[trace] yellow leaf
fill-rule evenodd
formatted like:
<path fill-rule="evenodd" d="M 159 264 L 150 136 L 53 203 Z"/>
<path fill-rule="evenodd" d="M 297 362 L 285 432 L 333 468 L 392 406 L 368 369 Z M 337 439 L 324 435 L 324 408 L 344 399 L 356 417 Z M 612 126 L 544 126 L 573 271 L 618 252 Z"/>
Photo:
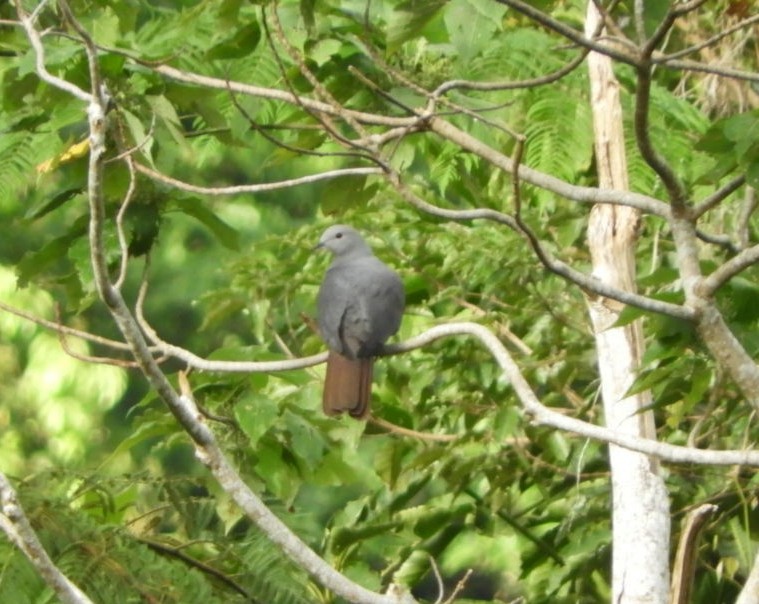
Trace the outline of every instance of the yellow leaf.
<path fill-rule="evenodd" d="M 89 139 L 85 137 L 85 139 L 72 145 L 58 156 L 40 163 L 36 167 L 37 174 L 42 174 L 47 173 L 53 170 L 59 165 L 66 162 L 74 160 L 87 154 L 89 150 Z"/>

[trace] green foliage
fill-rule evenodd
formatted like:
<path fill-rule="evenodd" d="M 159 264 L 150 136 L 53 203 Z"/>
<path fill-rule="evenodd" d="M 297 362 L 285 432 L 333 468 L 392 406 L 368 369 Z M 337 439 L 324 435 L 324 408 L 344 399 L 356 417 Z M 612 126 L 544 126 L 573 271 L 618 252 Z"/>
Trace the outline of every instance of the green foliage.
<path fill-rule="evenodd" d="M 739 167 L 745 172 L 747 181 L 754 187 L 759 186 L 759 144 L 757 144 L 757 132 L 759 132 L 759 109 L 749 112 L 725 118 L 714 123 L 698 143 L 698 148 L 710 154 L 714 161 L 710 171 L 703 178 L 711 180 L 725 176 Z"/>
<path fill-rule="evenodd" d="M 469 567 L 474 570 L 461 601 L 608 602 L 610 554 L 608 466 L 604 446 L 530 424 L 487 352 L 463 337 L 376 362 L 373 414 L 433 440 L 390 434 L 379 425 L 323 417 L 319 408 L 323 368 L 269 375 L 190 374 L 193 391 L 248 484 L 321 555 L 347 575 L 375 590 L 397 580 L 430 602 L 438 596 L 432 557 L 449 593 Z M 188 193 L 138 174 L 123 224 L 131 263 L 122 289 L 133 304 L 148 259 L 145 315 L 163 338 L 209 359 L 268 360 L 316 353 L 324 347 L 308 321 L 327 258 L 311 250 L 324 226 L 338 219 L 364 230 L 377 254 L 399 270 L 406 286 L 408 307 L 400 339 L 447 320 L 477 320 L 500 335 L 544 403 L 569 415 L 600 423 L 596 361 L 582 293 L 544 271 L 524 240 L 493 222 L 450 223 L 414 211 L 379 177 L 352 177 L 260 194 L 219 198 Z M 105 602 L 328 602 L 334 599 L 284 560 L 198 467 L 182 431 L 135 371 L 76 362 L 41 328 L 2 312 L 0 319 L 2 470 L 20 476 L 20 497 L 55 560 L 93 599 Z M 297 105 L 172 80 L 155 72 L 158 64 L 314 97 L 321 93 L 300 72 L 274 31 L 272 5 L 237 0 L 95 3 L 81 0 L 70 5 L 100 46 L 99 63 L 111 96 L 105 181 L 106 253 L 114 275 L 121 262 L 116 220 L 131 176 L 117 156 L 132 148 L 135 161 L 184 181 L 206 187 L 276 181 L 364 163 L 326 135 L 318 119 Z M 407 107 L 421 107 L 427 100 L 402 79 L 430 89 L 449 79 L 520 81 L 556 71 L 576 55 L 555 37 L 497 3 L 482 0 L 357 2 L 279 2 L 281 25 L 324 89 L 351 109 L 406 116 L 407 111 L 356 79 L 354 68 Z M 85 107 L 35 77 L 34 56 L 19 27 L 0 31 L 0 86 L 0 209 L 9 235 L 0 239 L 1 281 L 2 300 L 52 320 L 58 304 L 63 323 L 118 338 L 94 291 L 87 236 Z M 445 118 L 491 147 L 511 154 L 513 129 L 527 136 L 524 164 L 575 184 L 595 183 L 586 74 L 579 68 L 551 85 L 517 90 L 451 92 L 447 98 L 479 115 L 479 120 L 440 103 Z M 632 390 L 651 389 L 662 440 L 733 449 L 750 442 L 752 417 L 685 323 L 628 308 L 619 323 L 644 317 L 646 348 L 643 371 Z M 657 71 L 652 92 L 651 138 L 697 200 L 739 172 L 756 181 L 755 111 L 710 123 L 668 74 Z M 750 564 L 756 531 L 752 495 L 755 477 L 697 468 L 673 468 L 668 480 L 676 513 L 706 500 L 721 501 L 723 518 L 707 532 L 694 602 L 730 601 Z M 445 139 L 418 132 L 386 150 L 386 159 L 415 193 L 441 207 L 514 210 L 509 177 Z M 523 187 L 522 216 L 554 253 L 583 270 L 590 264 L 584 241 L 588 210 L 533 187 Z M 645 218 L 637 257 L 642 291 L 659 299 L 681 300 L 671 243 L 657 219 Z M 751 354 L 758 352 L 755 270 L 717 292 L 725 317 Z M 83 49 L 60 29 L 55 12 L 42 11 L 48 71 L 86 88 L 88 77 Z M 0 602 L 48 601 L 52 596 L 24 559 L 4 539 L 0 545 Z M 620 66 L 632 190 L 662 197 L 661 185 L 636 148 L 631 116 L 634 73 Z M 574 26 L 583 22 L 583 2 L 533 2 Z M 716 234 L 731 232 L 737 221 L 732 201 L 703 224 Z M 67 343 L 79 355 L 115 355 L 112 349 Z M 644 16 L 647 31 L 662 15 L 651 4 Z M 705 254 L 709 269 L 726 255 L 719 250 Z M 356 136 L 341 120 L 334 121 L 341 136 Z M 172 379 L 179 365 L 162 365 Z"/>
<path fill-rule="evenodd" d="M 159 481 L 146 476 L 132 475 L 93 483 L 87 478 L 56 474 L 39 475 L 21 485 L 19 495 L 46 549 L 57 566 L 96 601 L 122 603 L 150 601 L 173 602 L 265 602 L 295 604 L 309 602 L 302 574 L 296 572 L 256 529 L 244 522 L 226 526 L 223 511 L 226 504 L 206 491 L 202 478 Z M 22 604 L 48 597 L 49 590 L 20 553 L 4 542 L 0 544 L 4 565 L 0 580 L 0 599 Z"/>

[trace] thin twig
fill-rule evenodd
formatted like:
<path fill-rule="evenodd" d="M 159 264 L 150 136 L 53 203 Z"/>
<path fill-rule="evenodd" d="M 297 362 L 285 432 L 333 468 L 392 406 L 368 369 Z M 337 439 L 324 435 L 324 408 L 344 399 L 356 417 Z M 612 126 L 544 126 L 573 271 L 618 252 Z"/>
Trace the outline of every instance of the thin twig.
<path fill-rule="evenodd" d="M 31 16 L 27 15 L 22 6 L 21 0 L 14 0 L 19 20 L 24 29 L 35 54 L 35 65 L 37 73 L 41 79 L 52 86 L 68 93 L 80 100 L 89 104 L 93 99 L 92 95 L 68 81 L 53 75 L 48 72 L 45 63 L 45 51 L 38 31 L 34 28 L 34 24 L 39 13 L 44 9 L 47 4 L 47 0 L 42 0 L 37 6 Z"/>
<path fill-rule="evenodd" d="M 407 436 L 430 442 L 453 442 L 461 437 L 457 435 L 447 434 L 437 434 L 418 431 L 393 424 L 381 418 L 371 415 L 369 419 L 369 422 L 383 428 L 389 433 L 403 436 Z"/>
<path fill-rule="evenodd" d="M 437 564 L 433 556 L 428 554 L 429 555 L 430 565 L 437 583 L 438 591 L 438 597 L 434 604 L 442 604 L 445 593 L 445 588 L 444 583 Z"/>
<path fill-rule="evenodd" d="M 117 350 L 127 351 L 130 347 L 124 342 L 110 339 L 64 325 L 58 322 L 52 321 L 36 316 L 31 313 L 24 311 L 0 301 L 0 309 L 36 324 L 61 334 L 75 337 Z"/>
<path fill-rule="evenodd" d="M 722 30 L 701 43 L 691 46 L 676 52 L 663 55 L 657 57 L 655 62 L 666 62 L 678 59 L 689 54 L 693 54 L 718 43 L 725 38 L 738 31 L 759 22 L 759 13 L 743 20 L 732 26 Z"/>
<path fill-rule="evenodd" d="M 524 223 L 520 223 L 512 217 L 495 210 L 482 208 L 467 210 L 456 210 L 441 208 L 429 203 L 417 195 L 406 185 L 400 181 L 399 175 L 394 171 L 385 176 L 400 195 L 412 206 L 431 215 L 458 221 L 466 221 L 482 219 L 489 220 L 503 224 L 525 237 L 543 266 L 555 274 L 575 284 L 586 291 L 649 311 L 687 320 L 695 319 L 695 313 L 691 308 L 651 298 L 632 292 L 628 292 L 614 287 L 592 276 L 588 276 L 554 257 L 540 241 L 533 231 Z"/>
<path fill-rule="evenodd" d="M 347 176 L 361 176 L 383 174 L 382 168 L 370 167 L 342 168 L 277 182 L 221 187 L 205 187 L 187 183 L 161 173 L 135 161 L 134 167 L 137 171 L 152 179 L 185 191 L 208 195 L 217 196 L 258 193 L 265 192 Z"/>
<path fill-rule="evenodd" d="M 756 190 L 752 187 L 747 187 L 745 193 L 743 202 L 737 222 L 736 229 L 740 247 L 745 249 L 748 245 L 750 240 L 750 224 L 751 218 L 759 203 L 757 197 Z"/>
<path fill-rule="evenodd" d="M 89 363 L 116 366 L 123 368 L 134 368 L 138 366 L 136 362 L 117 358 L 88 355 L 82 354 L 75 351 L 70 347 L 67 339 L 62 330 L 57 330 L 58 339 L 62 349 L 68 355 L 78 360 Z M 60 313 L 60 308 L 56 306 L 56 317 L 59 324 L 61 320 Z"/>
<path fill-rule="evenodd" d="M 248 603 L 262 602 L 250 595 L 244 588 L 244 587 L 227 574 L 216 568 L 183 552 L 180 545 L 179 547 L 144 537 L 135 537 L 138 542 L 142 543 L 156 552 L 170 556 L 182 561 L 189 566 L 217 580 L 244 597 Z"/>
<path fill-rule="evenodd" d="M 431 94 L 436 97 L 441 96 L 454 89 L 462 89 L 482 91 L 522 90 L 546 85 L 558 81 L 579 67 L 587 56 L 589 49 L 582 48 L 578 55 L 565 65 L 551 73 L 526 80 L 516 81 L 506 81 L 484 82 L 465 80 L 450 80 L 438 86 Z"/>
<path fill-rule="evenodd" d="M 705 297 L 711 297 L 719 288 L 736 275 L 751 266 L 759 262 L 759 244 L 744 250 L 721 265 L 710 274 L 704 278 L 697 290 L 699 294 Z"/>
<path fill-rule="evenodd" d="M 698 219 L 705 213 L 715 207 L 730 195 L 744 185 L 746 180 L 745 175 L 740 175 L 727 183 L 721 187 L 716 191 L 694 206 L 690 213 L 693 219 Z"/>
<path fill-rule="evenodd" d="M 650 97 L 652 82 L 650 65 L 643 64 L 637 68 L 637 84 L 635 96 L 634 123 L 634 129 L 636 142 L 641 155 L 646 162 L 657 174 L 666 188 L 674 211 L 683 212 L 686 199 L 685 188 L 669 164 L 657 152 L 650 137 L 649 117 L 650 109 Z"/>
<path fill-rule="evenodd" d="M 458 595 L 465 587 L 467 583 L 473 572 L 473 568 L 469 568 L 459 581 L 451 594 L 447 600 L 442 604 L 452 604 L 455 600 Z"/>

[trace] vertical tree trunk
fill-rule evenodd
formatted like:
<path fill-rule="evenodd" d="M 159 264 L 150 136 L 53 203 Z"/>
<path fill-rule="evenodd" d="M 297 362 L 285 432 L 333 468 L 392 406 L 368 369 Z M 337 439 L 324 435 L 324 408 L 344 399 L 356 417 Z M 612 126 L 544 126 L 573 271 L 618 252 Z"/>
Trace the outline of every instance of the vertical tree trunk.
<path fill-rule="evenodd" d="M 667 602 L 669 583 L 668 559 L 670 528 L 668 495 L 654 459 L 611 445 L 609 450 L 612 479 L 613 515 L 612 601 L 616 604 L 640 603 L 663 604 Z M 589 311 L 595 335 L 606 423 L 609 427 L 647 438 L 655 438 L 653 413 L 639 411 L 651 402 L 648 392 L 624 397 L 636 376 L 643 350 L 641 326 L 639 320 L 624 327 L 612 327 L 619 315 L 622 305 L 610 299 L 590 298 Z M 628 190 L 627 170 L 618 83 L 613 73 L 611 61 L 603 55 L 590 52 L 588 59 L 593 114 L 595 149 L 600 187 Z M 631 291 L 635 288 L 635 248 L 640 212 L 629 207 L 598 205 L 591 210 L 588 234 L 594 276 L 616 287 Z M 586 18 L 586 35 L 596 32 L 600 17 L 594 3 L 589 0 Z"/>

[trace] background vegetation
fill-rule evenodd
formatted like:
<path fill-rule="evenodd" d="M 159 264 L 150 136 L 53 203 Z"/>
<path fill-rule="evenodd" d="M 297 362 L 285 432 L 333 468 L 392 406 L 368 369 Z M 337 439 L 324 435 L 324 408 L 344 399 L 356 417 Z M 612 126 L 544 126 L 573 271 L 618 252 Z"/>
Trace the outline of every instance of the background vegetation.
<path fill-rule="evenodd" d="M 416 596 L 433 602 L 439 594 L 436 567 L 449 594 L 469 570 L 460 601 L 601 602 L 609 600 L 610 507 L 606 445 L 529 423 L 490 355 L 475 342 L 461 337 L 377 362 L 372 414 L 386 422 L 431 436 L 418 439 L 378 423 L 326 418 L 320 413 L 321 368 L 272 374 L 190 374 L 196 398 L 245 479 L 275 512 L 334 567 L 373 590 L 393 581 L 410 586 Z M 264 360 L 313 354 L 324 348 L 308 321 L 327 259 L 310 250 L 327 224 L 346 221 L 365 233 L 378 255 L 402 274 L 409 299 L 400 339 L 453 319 L 482 322 L 500 335 L 545 405 L 599 424 L 597 364 L 582 291 L 544 269 L 520 235 L 488 221 L 451 222 L 418 211 L 378 176 L 351 176 L 262 193 L 220 196 L 189 192 L 141 173 L 125 219 L 131 261 L 123 290 L 132 304 L 144 277 L 149 282 L 144 315 L 163 339 L 210 359 Z M 520 14 L 490 0 L 362 3 L 349 0 L 322 2 L 107 2 L 75 0 L 70 9 L 101 48 L 99 63 L 112 99 L 109 159 L 137 145 L 136 160 L 150 169 L 204 187 L 270 182 L 363 164 L 358 153 L 347 153 L 303 107 L 178 81 L 156 71 L 156 64 L 311 96 L 317 87 L 303 76 L 283 40 L 296 48 L 323 90 L 351 109 L 401 116 L 427 102 L 421 91 L 455 79 L 516 82 L 552 73 L 577 56 L 577 50 Z M 331 595 L 284 559 L 197 464 L 188 438 L 140 375 L 108 347 L 56 332 L 15 312 L 0 312 L 0 470 L 13 478 L 24 506 L 56 564 L 97 602 L 329 602 Z M 120 336 L 96 294 L 87 242 L 87 120 L 81 101 L 40 81 L 34 55 L 12 5 L 0 6 L 0 221 L 0 302 L 14 309 L 112 339 Z M 756 92 L 750 85 L 662 67 L 652 87 L 651 137 L 677 170 L 693 200 L 702 199 L 740 172 L 751 186 L 759 183 Z M 587 77 L 582 65 L 548 86 L 494 90 L 454 89 L 447 98 L 471 112 L 441 106 L 449 121 L 496 149 L 513 152 L 512 130 L 526 135 L 525 165 L 578 185 L 596 185 Z M 754 413 L 683 321 L 646 315 L 646 356 L 638 387 L 652 388 L 660 440 L 704 448 L 750 448 L 755 442 Z M 714 501 L 721 510 L 703 539 L 693 602 L 732 602 L 753 562 L 757 524 L 754 472 L 668 464 L 666 472 L 675 524 L 693 505 Z M 414 192 L 445 208 L 513 211 L 510 177 L 443 138 L 411 135 L 394 142 L 386 157 Z M 522 188 L 522 215 L 548 248 L 581 270 L 591 266 L 584 238 L 589 208 L 537 187 Z M 644 216 L 637 255 L 641 291 L 664 300 L 681 301 L 671 239 L 662 219 Z M 40 15 L 49 72 L 88 89 L 87 57 L 74 31 L 53 2 Z M 706 217 L 702 264 L 711 267 L 735 253 L 735 240 L 755 241 L 756 225 L 745 219 L 742 189 Z M 735 333 L 753 356 L 759 347 L 756 270 L 752 267 L 719 291 L 719 302 Z M 749 16 L 743 3 L 717 0 L 685 18 L 668 39 L 668 51 L 690 46 Z M 23 603 L 55 598 L 20 553 L 4 539 L 0 543 L 0 601 Z M 620 64 L 632 190 L 663 199 L 663 187 L 638 152 L 632 135 L 633 69 Z M 130 182 L 124 161 L 106 165 L 107 250 L 115 275 L 120 259 L 114 220 Z M 749 26 L 707 48 L 705 60 L 732 56 L 732 67 L 755 71 L 758 50 Z M 585 2 L 548 0 L 532 4 L 573 27 L 582 27 Z M 633 2 L 618 2 L 618 21 L 629 28 Z M 646 27 L 654 28 L 663 13 L 648 7 Z M 183 364 L 168 358 L 162 367 L 173 376 Z"/>

